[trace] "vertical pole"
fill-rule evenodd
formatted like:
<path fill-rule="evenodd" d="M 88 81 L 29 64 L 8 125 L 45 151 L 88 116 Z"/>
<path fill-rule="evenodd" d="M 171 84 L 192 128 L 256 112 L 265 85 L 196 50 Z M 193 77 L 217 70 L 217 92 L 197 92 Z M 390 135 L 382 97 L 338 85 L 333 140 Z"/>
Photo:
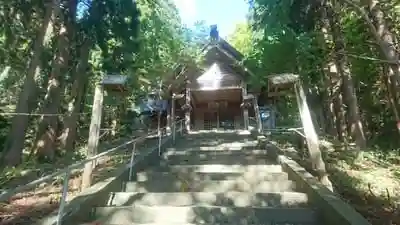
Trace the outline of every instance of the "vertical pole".
<path fill-rule="evenodd" d="M 171 122 L 172 126 L 172 135 L 173 143 L 175 143 L 176 133 L 176 129 L 175 112 L 176 102 L 175 98 L 175 94 L 172 95 L 171 110 L 171 116 L 170 120 L 173 122 Z"/>
<path fill-rule="evenodd" d="M 171 114 L 172 108 L 171 110 L 171 105 L 168 104 L 167 107 L 167 120 L 166 131 L 168 135 L 171 131 L 172 122 L 171 118 Z M 171 99 L 171 104 L 173 100 L 174 99 Z"/>
<path fill-rule="evenodd" d="M 243 113 L 244 129 L 247 130 L 248 130 L 249 124 L 249 117 L 248 110 L 245 106 L 243 109 Z M 244 99 L 247 94 L 247 87 L 245 83 L 246 82 L 242 82 L 241 84 L 242 88 L 242 97 L 243 101 Z"/>
<path fill-rule="evenodd" d="M 271 121 L 270 119 L 271 123 L 271 128 L 275 129 L 276 127 L 276 110 L 274 105 L 271 105 L 270 110 L 270 115 Z"/>
<path fill-rule="evenodd" d="M 133 147 L 132 149 L 130 162 L 129 175 L 128 181 L 131 181 L 133 173 L 133 165 L 135 153 L 136 147 L 136 142 L 137 141 L 133 142 Z"/>
<path fill-rule="evenodd" d="M 216 111 L 217 121 L 217 131 L 220 127 L 220 119 L 219 114 L 220 116 L 219 111 L 219 110 Z"/>
<path fill-rule="evenodd" d="M 167 118 L 166 133 L 169 134 L 170 134 L 172 126 L 172 122 L 171 117 L 172 109 L 173 95 L 172 92 L 169 96 L 169 101 L 167 103 Z"/>
<path fill-rule="evenodd" d="M 161 124 L 161 114 L 162 110 L 163 106 L 162 108 L 163 105 L 160 106 L 156 108 L 158 108 L 158 131 L 157 129 L 158 137 L 158 149 L 159 157 L 161 154 L 161 143 L 162 139 Z M 159 98 L 159 103 L 161 103 L 161 99 L 162 99 L 161 95 L 162 87 L 162 80 L 160 83 L 159 89 L 159 93 L 158 100 Z"/>
<path fill-rule="evenodd" d="M 161 110 L 159 110 L 158 115 L 158 152 L 160 157 L 161 155 L 161 151 L 162 135 L 162 130 L 160 126 L 161 120 L 160 122 L 161 118 Z"/>
<path fill-rule="evenodd" d="M 185 113 L 185 124 L 186 130 L 189 134 L 190 130 L 190 116 L 191 110 L 187 110 Z M 190 89 L 187 85 L 186 90 L 186 103 L 189 107 L 190 105 L 190 99 L 191 101 L 190 96 Z"/>
<path fill-rule="evenodd" d="M 180 134 L 183 135 L 183 121 L 178 122 L 180 123 Z"/>
<path fill-rule="evenodd" d="M 259 110 L 258 102 L 256 96 L 253 96 L 253 105 L 255 114 L 257 121 L 257 130 L 260 134 L 262 130 L 262 125 L 261 118 Z"/>
<path fill-rule="evenodd" d="M 89 158 L 97 154 L 97 146 L 98 148 L 100 130 L 102 114 L 103 103 L 104 93 L 102 84 L 97 84 L 95 91 L 93 104 L 92 109 L 92 114 L 90 127 L 89 132 L 88 147 L 86 157 Z M 89 162 L 85 165 L 82 177 L 82 181 L 81 188 L 84 189 L 90 187 L 92 179 L 93 162 Z"/>
<path fill-rule="evenodd" d="M 58 211 L 57 220 L 56 225 L 60 225 L 62 224 L 62 220 L 64 215 L 64 211 L 66 203 L 66 199 L 68 194 L 69 182 L 70 173 L 70 169 L 66 169 L 68 170 L 65 173 L 64 179 L 63 183 L 62 194 L 60 201 L 60 203 Z"/>

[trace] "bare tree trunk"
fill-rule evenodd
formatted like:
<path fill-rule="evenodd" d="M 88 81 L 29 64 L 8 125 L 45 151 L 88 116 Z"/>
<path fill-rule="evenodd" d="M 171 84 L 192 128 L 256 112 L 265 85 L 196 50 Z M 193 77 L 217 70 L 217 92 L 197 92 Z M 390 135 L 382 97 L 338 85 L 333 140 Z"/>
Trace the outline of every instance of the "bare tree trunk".
<path fill-rule="evenodd" d="M 378 1 L 366 0 L 364 4 L 367 6 L 375 30 L 371 29 L 380 47 L 382 53 L 388 61 L 398 62 L 399 58 L 398 52 L 396 51 L 395 40 L 396 38 L 394 34 L 390 29 Z M 386 66 L 385 71 L 388 78 L 388 90 L 391 97 L 391 104 L 394 111 L 394 115 L 396 119 L 396 126 L 400 134 L 400 122 L 398 114 L 400 95 L 400 67 L 398 63 L 393 63 Z"/>
<path fill-rule="evenodd" d="M 64 130 L 61 139 L 61 147 L 66 149 L 68 151 L 72 151 L 74 148 L 77 135 L 77 129 L 79 114 L 81 111 L 81 102 L 85 92 L 84 88 L 88 78 L 86 71 L 88 64 L 89 55 L 92 44 L 91 40 L 86 40 L 86 41 L 81 48 L 79 55 L 80 59 L 77 66 L 74 77 L 75 77 L 71 92 L 71 100 L 69 103 L 68 114 L 64 121 Z"/>
<path fill-rule="evenodd" d="M 369 28 L 372 35 L 375 39 L 383 55 L 389 63 L 388 77 L 392 77 L 393 84 L 396 88 L 396 92 L 394 93 L 400 101 L 400 74 L 399 55 L 396 49 L 395 43 L 396 39 L 395 33 L 390 29 L 387 21 L 380 5 L 379 1 L 375 0 L 365 0 L 361 1 L 363 6 L 358 5 L 355 1 L 351 0 L 341 0 L 356 10 L 362 17 L 364 21 Z"/>
<path fill-rule="evenodd" d="M 57 11 L 58 6 L 58 0 L 50 1 L 48 0 L 42 25 L 39 30 L 34 43 L 33 53 L 22 89 L 19 95 L 18 102 L 16 106 L 15 112 L 21 114 L 29 114 L 35 106 L 33 105 L 36 95 L 36 90 L 37 86 L 35 78 L 40 75 L 40 63 L 44 45 L 50 37 L 50 35 L 46 35 L 47 31 L 51 28 L 51 20 L 53 13 Z M 20 163 L 22 159 L 22 153 L 25 141 L 25 136 L 29 123 L 29 115 L 16 115 L 13 119 L 10 133 L 6 142 L 4 152 L 6 152 L 3 159 L 3 165 L 7 165 L 14 166 Z"/>
<path fill-rule="evenodd" d="M 330 57 L 324 66 L 325 81 L 324 83 L 327 88 L 326 93 L 327 91 L 328 111 L 328 116 L 332 116 L 331 123 L 331 131 L 332 135 L 336 136 L 341 142 L 346 142 L 347 133 L 346 130 L 345 115 L 343 106 L 342 93 L 341 94 L 342 79 L 339 73 L 337 64 L 335 60 Z M 333 42 L 332 34 L 328 31 L 330 27 L 329 20 L 326 10 L 322 15 L 322 19 L 321 30 L 323 36 L 321 45 L 327 52 L 329 43 Z"/>
<path fill-rule="evenodd" d="M 395 43 L 396 39 L 395 33 L 389 28 L 388 22 L 380 5 L 379 1 L 375 0 L 366 0 L 360 1 L 364 7 L 361 6 L 352 0 L 342 0 L 346 3 L 352 7 L 361 15 L 365 22 L 368 26 L 372 35 L 375 39 L 382 53 L 386 60 L 390 62 L 387 70 L 386 71 L 389 78 L 389 86 L 392 91 L 392 98 L 397 100 L 391 105 L 398 111 L 400 98 L 400 74 L 399 55 L 396 49 Z M 400 134 L 400 122 L 397 117 L 396 124 Z"/>
<path fill-rule="evenodd" d="M 42 113 L 47 114 L 58 114 L 62 99 L 63 81 L 64 77 L 62 75 L 68 74 L 67 72 L 70 50 L 67 46 L 69 46 L 70 40 L 69 30 L 67 30 L 68 11 L 68 7 L 64 12 L 60 12 L 56 26 L 58 26 L 57 49 L 56 55 L 52 65 L 52 69 L 45 98 L 45 103 L 43 104 Z M 38 158 L 42 158 L 48 160 L 53 160 L 55 152 L 57 139 L 59 131 L 59 116 L 42 116 L 37 133 L 34 149 Z M 70 0 L 65 0 L 65 4 Z"/>
<path fill-rule="evenodd" d="M 382 68 L 383 78 L 385 86 L 386 86 L 387 92 L 388 101 L 393 111 L 393 115 L 396 122 L 400 121 L 399 111 L 398 104 L 397 105 L 398 99 L 396 95 L 395 96 L 396 90 L 396 86 L 395 84 L 396 82 L 393 76 L 388 77 L 389 71 L 388 73 L 389 67 L 386 65 L 385 64 Z M 398 122 L 397 125 L 397 130 L 399 133 L 400 135 L 400 125 Z"/>
<path fill-rule="evenodd" d="M 337 5 L 335 0 L 326 3 L 328 15 L 327 15 L 332 33 L 332 38 L 333 38 L 336 61 L 343 83 L 342 89 L 344 98 L 348 108 L 349 118 L 349 125 L 351 134 L 355 141 L 358 148 L 363 149 L 366 147 L 366 141 L 361 121 L 360 116 L 357 99 L 353 82 L 349 65 L 348 59 L 345 53 L 345 43 L 343 37 L 343 31 L 342 33 L 339 17 L 336 13 L 337 12 L 336 7 Z"/>

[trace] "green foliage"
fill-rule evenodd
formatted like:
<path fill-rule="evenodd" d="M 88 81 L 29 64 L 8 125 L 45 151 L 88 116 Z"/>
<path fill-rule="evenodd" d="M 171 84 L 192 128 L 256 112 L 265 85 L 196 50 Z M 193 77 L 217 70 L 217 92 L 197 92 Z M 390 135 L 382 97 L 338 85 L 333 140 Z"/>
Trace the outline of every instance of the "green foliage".
<path fill-rule="evenodd" d="M 4 144 L 7 137 L 8 131 L 10 124 L 9 120 L 6 118 L 2 116 L 0 116 L 0 150 L 2 150 L 4 146 L 2 145 Z M 1 113 L 4 111 L 0 110 L 0 114 Z"/>
<path fill-rule="evenodd" d="M 232 34 L 228 37 L 228 42 L 240 52 L 245 56 L 247 56 L 251 53 L 252 47 L 253 37 L 251 27 L 246 23 L 241 23 L 236 25 L 235 29 Z"/>
<path fill-rule="evenodd" d="M 47 40 L 43 45 L 43 51 L 33 86 L 35 94 L 31 96 L 32 102 L 32 112 L 41 113 L 43 107 L 42 103 L 45 96 L 49 94 L 47 88 L 50 75 L 58 75 L 61 86 L 61 96 L 62 103 L 57 111 L 61 113 L 68 113 L 71 105 L 75 107 L 80 104 L 72 104 L 77 95 L 82 95 L 81 102 L 81 108 L 78 113 L 82 113 L 78 118 L 80 135 L 76 142 L 80 143 L 86 141 L 90 116 L 94 87 L 104 74 L 123 74 L 129 76 L 128 95 L 118 95 L 108 93 L 104 101 L 105 107 L 104 118 L 121 118 L 121 122 L 131 104 L 147 94 L 146 92 L 159 87 L 159 83 L 171 75 L 178 64 L 191 60 L 195 63 L 199 46 L 192 43 L 194 39 L 201 42 L 206 36 L 206 24 L 201 20 L 194 29 L 189 29 L 182 25 L 178 11 L 172 0 L 117 0 L 103 1 L 81 0 L 63 0 L 59 11 L 63 14 L 53 21 L 46 33 Z M 9 111 L 13 111 L 24 83 L 28 65 L 34 53 L 32 47 L 37 41 L 37 35 L 45 22 L 45 10 L 50 9 L 46 1 L 21 1 L 4 1 L 0 3 L 0 108 Z M 68 40 L 69 60 L 62 62 L 65 69 L 61 74 L 50 74 L 56 63 L 54 57 L 61 50 L 57 48 L 58 37 L 58 28 L 61 24 L 65 24 L 68 32 Z M 26 147 L 30 146 L 37 130 L 38 116 L 31 116 L 26 143 Z M 7 134 L 10 118 L 1 118 L 0 127 Z M 66 117 L 60 115 L 57 133 L 61 134 Z M 89 61 L 81 60 L 88 45 Z M 78 85 L 82 88 L 82 94 L 75 93 Z M 108 120 L 102 126 L 109 127 Z M 83 69 L 76 74 L 80 65 Z M 3 137 L 0 133 L 0 144 Z"/>
<path fill-rule="evenodd" d="M 256 75 L 252 77 L 250 82 L 256 85 L 265 84 L 268 75 L 287 72 L 292 73 L 299 73 L 310 93 L 317 93 L 321 96 L 328 91 L 325 81 L 324 69 L 329 61 L 333 59 L 333 44 L 324 39 L 321 29 L 323 22 L 321 18 L 323 11 L 322 1 L 315 1 L 303 0 L 299 1 L 253 0 L 249 24 L 252 29 L 246 30 L 244 24 L 239 25 L 229 40 L 237 48 L 246 54 L 246 64 Z M 343 8 L 336 7 L 336 13 L 339 17 L 346 44 L 346 52 L 355 86 L 362 119 L 367 137 L 372 142 L 383 142 L 392 147 L 399 142 L 392 136 L 397 134 L 393 115 L 389 100 L 387 87 L 385 81 L 383 63 L 373 59 L 379 59 L 381 55 L 370 31 L 363 18 L 351 8 L 346 8 L 344 4 L 339 3 Z M 390 21 L 396 21 L 400 18 L 398 12 L 382 5 Z M 287 112 L 280 112 L 288 117 L 292 114 L 297 114 L 297 109 L 288 105 L 280 110 L 286 108 Z M 293 101 L 285 100 L 286 104 Z M 393 29 L 395 33 L 399 29 Z M 324 112 L 329 109 L 323 108 Z"/>

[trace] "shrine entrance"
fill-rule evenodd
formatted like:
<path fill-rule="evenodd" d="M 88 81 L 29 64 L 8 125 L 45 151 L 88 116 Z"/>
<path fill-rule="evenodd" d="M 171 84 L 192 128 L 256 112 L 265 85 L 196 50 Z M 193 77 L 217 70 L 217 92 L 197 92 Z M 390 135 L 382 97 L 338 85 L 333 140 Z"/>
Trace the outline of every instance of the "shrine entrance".
<path fill-rule="evenodd" d="M 218 129 L 219 121 L 219 112 L 217 111 L 207 111 L 209 112 L 204 112 L 204 119 L 203 117 L 204 129 L 207 130 Z M 199 128 L 201 129 L 202 128 L 198 126 L 198 128 Z"/>
<path fill-rule="evenodd" d="M 194 129 L 199 130 L 206 129 L 204 130 L 221 129 L 240 129 L 243 125 L 243 115 L 242 110 L 240 106 L 242 99 L 242 95 L 241 97 L 242 90 L 238 88 L 234 89 L 225 89 L 209 90 L 205 91 L 201 90 L 192 90 L 191 95 L 193 101 L 192 103 L 193 107 L 192 116 L 191 116 L 194 123 Z"/>

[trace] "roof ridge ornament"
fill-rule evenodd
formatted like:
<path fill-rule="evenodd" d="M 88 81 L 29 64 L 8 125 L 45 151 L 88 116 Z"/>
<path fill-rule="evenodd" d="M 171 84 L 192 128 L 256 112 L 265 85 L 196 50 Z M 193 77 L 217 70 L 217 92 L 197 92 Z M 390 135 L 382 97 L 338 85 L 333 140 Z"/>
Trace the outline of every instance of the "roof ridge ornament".
<path fill-rule="evenodd" d="M 218 44 L 220 38 L 218 28 L 216 24 L 210 26 L 210 40 L 211 44 L 215 44 L 214 45 Z"/>

